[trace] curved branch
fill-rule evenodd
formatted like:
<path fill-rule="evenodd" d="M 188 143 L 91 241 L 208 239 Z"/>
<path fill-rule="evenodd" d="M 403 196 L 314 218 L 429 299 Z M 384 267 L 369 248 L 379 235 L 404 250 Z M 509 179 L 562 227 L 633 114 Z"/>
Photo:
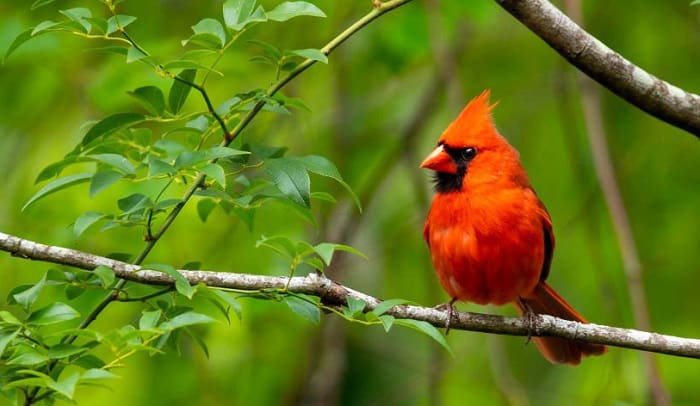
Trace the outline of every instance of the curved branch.
<path fill-rule="evenodd" d="M 573 65 L 593 79 L 630 103 L 657 118 L 700 137 L 700 96 L 686 91 L 667 82 L 645 71 L 608 47 L 583 29 L 554 6 L 546 0 L 496 0 L 497 3 L 543 40 Z"/>
<path fill-rule="evenodd" d="M 537 315 L 535 325 L 532 330 L 529 321 L 517 318 L 475 313 L 456 312 L 449 328 L 499 334 L 525 336 L 552 336 L 587 342 L 700 359 L 700 340 L 594 324 L 583 324 L 546 315 Z M 313 273 L 303 277 L 293 277 L 290 281 L 287 277 L 221 272 L 180 270 L 181 274 L 192 284 L 204 283 L 209 287 L 256 291 L 262 289 L 282 289 L 288 286 L 291 292 L 317 296 L 328 306 L 341 306 L 346 304 L 348 296 L 362 300 L 367 304 L 364 311 L 372 311 L 381 300 L 337 283 Z M 8 252 L 15 256 L 69 266 L 90 271 L 101 265 L 111 267 L 118 277 L 148 285 L 169 285 L 175 282 L 170 276 L 157 271 L 143 270 L 138 266 L 76 250 L 37 243 L 0 232 L 0 250 Z M 432 308 L 404 305 L 392 307 L 387 313 L 397 318 L 425 321 L 437 327 L 445 327 L 447 320 L 446 312 Z"/>

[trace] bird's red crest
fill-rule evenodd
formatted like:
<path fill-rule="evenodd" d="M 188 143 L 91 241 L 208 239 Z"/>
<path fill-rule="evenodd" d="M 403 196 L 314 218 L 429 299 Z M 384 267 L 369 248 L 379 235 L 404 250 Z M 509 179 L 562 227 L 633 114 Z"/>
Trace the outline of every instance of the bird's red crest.
<path fill-rule="evenodd" d="M 498 103 L 489 104 L 490 91 L 488 88 L 470 101 L 460 114 L 449 126 L 439 139 L 448 145 L 455 147 L 462 147 L 487 143 L 495 137 L 501 138 L 497 132 L 491 117 L 491 111 Z"/>

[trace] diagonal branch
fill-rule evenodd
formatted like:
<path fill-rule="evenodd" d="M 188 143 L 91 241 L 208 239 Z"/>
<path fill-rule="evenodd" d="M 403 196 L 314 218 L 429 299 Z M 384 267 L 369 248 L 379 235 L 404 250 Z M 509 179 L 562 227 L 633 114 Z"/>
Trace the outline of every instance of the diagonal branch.
<path fill-rule="evenodd" d="M 497 3 L 542 39 L 568 61 L 593 79 L 630 103 L 657 118 L 700 137 L 700 96 L 686 91 L 667 82 L 645 71 L 608 47 L 586 31 L 546 0 L 496 0 Z"/>
<path fill-rule="evenodd" d="M 583 324 L 546 315 L 537 315 L 533 329 L 527 319 L 475 313 L 457 312 L 450 324 L 450 328 L 497 334 L 524 336 L 551 336 L 678 356 L 700 359 L 700 340 L 594 324 Z M 283 289 L 288 286 L 290 292 L 318 296 L 327 306 L 341 306 L 346 304 L 349 296 L 367 303 L 365 311 L 371 311 L 382 301 L 312 273 L 304 277 L 294 277 L 290 280 L 286 277 L 207 271 L 196 271 L 180 270 L 181 274 L 192 284 L 204 283 L 209 287 L 256 291 L 263 289 Z M 143 271 L 139 266 L 76 250 L 37 243 L 0 232 L 0 249 L 20 258 L 44 261 L 78 268 L 90 271 L 101 265 L 111 267 L 118 277 L 148 285 L 168 285 L 175 282 L 171 277 L 161 272 L 147 270 Z M 387 313 L 397 318 L 425 321 L 437 327 L 444 327 L 447 321 L 446 312 L 432 308 L 404 305 L 392 307 Z"/>

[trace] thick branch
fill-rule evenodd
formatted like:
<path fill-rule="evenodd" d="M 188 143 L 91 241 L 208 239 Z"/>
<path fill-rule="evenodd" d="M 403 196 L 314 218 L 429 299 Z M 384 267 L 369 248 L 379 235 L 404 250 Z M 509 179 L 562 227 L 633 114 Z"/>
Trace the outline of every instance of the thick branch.
<path fill-rule="evenodd" d="M 537 315 L 534 331 L 529 331 L 529 323 L 523 319 L 475 313 L 458 312 L 450 324 L 451 329 L 477 331 L 497 334 L 527 336 L 553 336 L 620 347 L 700 359 L 700 340 L 594 324 L 583 324 L 546 315 Z M 211 287 L 241 290 L 281 289 L 288 285 L 290 292 L 317 296 L 328 306 L 343 306 L 349 296 L 367 302 L 366 312 L 374 309 L 381 300 L 314 274 L 303 277 L 293 277 L 290 282 L 286 277 L 207 271 L 195 271 L 181 270 L 182 274 L 193 284 L 203 283 Z M 138 266 L 71 249 L 41 244 L 0 232 L 0 249 L 22 258 L 44 261 L 89 270 L 101 265 L 110 266 L 118 277 L 150 285 L 168 285 L 174 282 L 172 278 L 161 272 L 145 270 Z M 447 321 L 446 312 L 427 307 L 400 305 L 386 312 L 396 318 L 426 321 L 437 327 L 444 327 Z"/>
<path fill-rule="evenodd" d="M 653 116 L 700 137 L 700 96 L 686 91 L 660 79 L 642 69 L 608 47 L 579 26 L 549 2 L 545 0 L 495 0 L 498 4 L 546 42 L 572 64 L 596 81 L 627 101 Z"/>

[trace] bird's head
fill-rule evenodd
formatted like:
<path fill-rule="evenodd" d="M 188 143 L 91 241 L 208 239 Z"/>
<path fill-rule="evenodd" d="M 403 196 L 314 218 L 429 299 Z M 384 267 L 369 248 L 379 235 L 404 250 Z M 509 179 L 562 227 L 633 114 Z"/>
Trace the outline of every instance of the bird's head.
<path fill-rule="evenodd" d="M 492 166 L 497 162 L 499 157 L 509 156 L 515 153 L 517 161 L 517 154 L 496 129 L 490 114 L 496 103 L 489 104 L 490 90 L 486 90 L 478 96 L 471 100 L 460 114 L 448 127 L 441 136 L 435 149 L 425 159 L 419 167 L 436 171 L 436 191 L 441 192 L 461 191 L 466 173 L 476 166 Z M 504 150 L 508 153 L 503 154 Z"/>

